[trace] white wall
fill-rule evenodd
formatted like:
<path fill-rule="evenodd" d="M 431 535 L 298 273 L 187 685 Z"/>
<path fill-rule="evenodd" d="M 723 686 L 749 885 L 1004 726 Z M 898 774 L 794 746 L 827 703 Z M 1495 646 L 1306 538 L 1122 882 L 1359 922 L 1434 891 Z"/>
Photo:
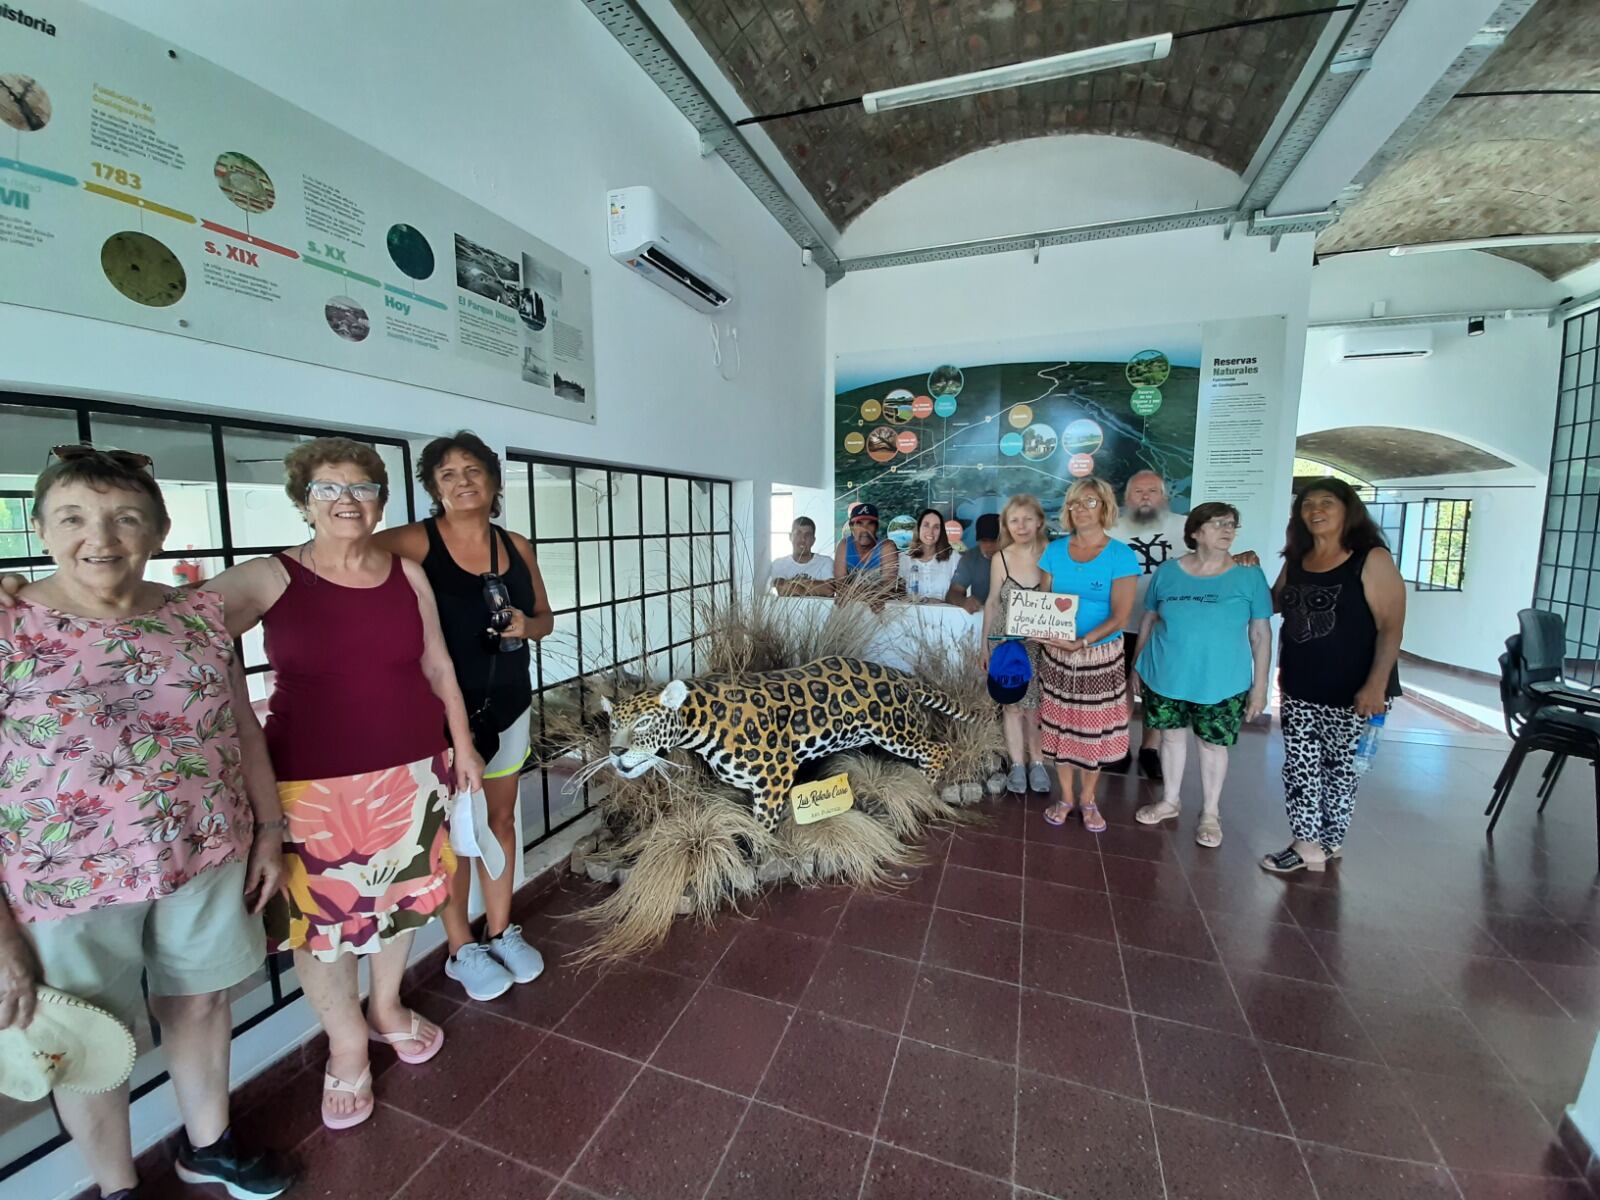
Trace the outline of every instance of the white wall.
<path fill-rule="evenodd" d="M 1472 444 L 1513 462 L 1509 469 L 1467 475 L 1391 481 L 1411 488 L 1396 497 L 1413 500 L 1429 494 L 1473 500 L 1464 589 L 1459 593 L 1411 591 L 1404 648 L 1426 658 L 1495 673 L 1504 638 L 1515 629 L 1515 614 L 1532 600 L 1554 416 L 1560 331 L 1538 318 L 1490 321 L 1483 336 L 1467 338 L 1462 322 L 1434 326 L 1434 354 L 1421 360 L 1346 362 L 1337 360 L 1338 329 L 1314 329 L 1308 334 L 1299 433 L 1351 426 L 1392 426 L 1446 435 Z M 1312 312 L 1323 319 L 1368 318 L 1373 299 L 1389 299 L 1391 313 L 1424 313 L 1482 308 L 1490 311 L 1552 303 L 1556 287 L 1525 268 L 1488 255 L 1468 253 L 1409 257 L 1353 256 L 1323 262 L 1312 276 Z"/>
<path fill-rule="evenodd" d="M 1274 252 L 1268 239 L 1237 234 L 1225 241 L 1220 229 L 1197 229 L 1044 248 L 1036 265 L 1030 252 L 1007 253 L 849 274 L 827 292 L 830 366 L 842 355 L 992 343 L 998 348 L 1012 342 L 1073 333 L 1192 323 L 1239 317 L 1286 315 L 1281 434 L 1268 459 L 1278 469 L 1271 512 L 1286 511 L 1311 273 L 1311 241 L 1308 235 L 1289 235 Z"/>
<path fill-rule="evenodd" d="M 848 227 L 835 247 L 842 258 L 1067 227 L 1231 205 L 1242 195 L 1242 181 L 1234 172 L 1207 159 L 1149 141 L 1104 135 L 1057 135 L 988 147 L 941 165 L 907 181 L 860 214 Z"/>
<path fill-rule="evenodd" d="M 208 0 L 149 0 L 136 8 L 141 26 L 306 108 L 578 258 L 593 271 L 598 420 L 594 427 L 429 390 L 39 310 L 0 307 L 0 387 L 102 396 L 428 436 L 465 425 L 495 446 L 756 481 L 750 535 L 764 547 L 768 485 L 773 478 L 817 487 L 826 476 L 824 446 L 811 435 L 824 408 L 824 291 L 820 271 L 800 267 L 798 249 L 720 159 L 700 157 L 695 132 L 579 0 L 483 0 L 450 15 L 424 0 L 391 0 L 379 20 L 369 7 L 290 0 L 240 9 L 219 23 Z M 713 366 L 707 319 L 631 275 L 606 255 L 604 197 L 608 187 L 654 185 L 719 239 L 738 262 L 741 373 L 730 383 Z M 123 17 L 130 7 L 102 0 L 101 8 Z"/>

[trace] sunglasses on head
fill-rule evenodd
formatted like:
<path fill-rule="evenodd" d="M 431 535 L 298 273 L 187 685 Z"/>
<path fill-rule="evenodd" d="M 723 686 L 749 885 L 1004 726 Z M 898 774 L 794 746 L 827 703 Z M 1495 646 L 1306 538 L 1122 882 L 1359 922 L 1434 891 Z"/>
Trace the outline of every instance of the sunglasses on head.
<path fill-rule="evenodd" d="M 50 452 L 56 459 L 64 463 L 96 458 L 107 461 L 121 468 L 147 471 L 153 466 L 153 459 L 146 454 L 112 448 L 101 449 L 87 443 L 74 443 L 54 446 Z"/>

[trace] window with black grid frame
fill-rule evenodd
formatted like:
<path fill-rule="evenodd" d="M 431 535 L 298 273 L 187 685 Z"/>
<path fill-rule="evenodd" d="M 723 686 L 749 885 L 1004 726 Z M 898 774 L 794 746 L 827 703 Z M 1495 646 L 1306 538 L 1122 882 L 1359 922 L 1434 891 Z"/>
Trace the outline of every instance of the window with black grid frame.
<path fill-rule="evenodd" d="M 537 645 L 534 657 L 534 740 L 547 757 L 560 750 L 560 733 L 582 714 L 594 714 L 599 682 L 617 676 L 662 681 L 700 668 L 701 614 L 732 599 L 734 584 L 730 482 L 723 480 L 606 466 L 511 453 L 505 465 L 505 523 L 531 540 L 555 619 L 554 632 Z M 559 831 L 588 810 L 586 788 L 570 791 L 567 784 L 578 763 L 558 759 L 545 769 L 531 772 L 522 789 L 523 837 L 529 847 Z"/>
<path fill-rule="evenodd" d="M 1600 308 L 1565 320 L 1547 499 L 1533 604 L 1563 617 L 1566 631 L 1566 672 L 1570 680 L 1600 686 L 1600 557 L 1595 550 L 1600 528 L 1600 406 L 1595 399 L 1600 387 Z"/>
<path fill-rule="evenodd" d="M 1472 501 L 1465 499 L 1425 498 L 1421 502 L 1416 561 L 1411 572 L 1402 574 L 1420 591 L 1462 591 L 1464 582 L 1466 552 Z M 1409 563 L 1409 555 L 1401 560 Z"/>
<path fill-rule="evenodd" d="M 331 433 L 371 443 L 385 461 L 391 488 L 383 522 L 396 525 L 412 519 L 409 448 L 404 439 L 68 398 L 0 393 L 0 572 L 39 578 L 54 570 L 27 525 L 34 479 L 49 462 L 52 446 L 81 441 L 148 454 L 173 523 L 164 547 L 146 566 L 147 580 L 179 584 L 210 578 L 226 567 L 306 540 L 306 525 L 283 490 L 283 456 L 294 444 Z M 28 1105 L 0 1097 L 0 1194 L 6 1178 L 66 1142 L 48 1102 Z M 244 1032 L 301 995 L 287 953 L 269 959 L 263 970 L 232 991 L 234 1034 Z M 165 1081 L 158 1056 L 146 1052 L 159 1043 L 159 1031 L 142 1021 L 134 1036 L 141 1052 L 130 1083 L 136 1098 Z M 253 699 L 264 699 L 271 687 L 258 630 L 246 635 L 240 647 Z"/>

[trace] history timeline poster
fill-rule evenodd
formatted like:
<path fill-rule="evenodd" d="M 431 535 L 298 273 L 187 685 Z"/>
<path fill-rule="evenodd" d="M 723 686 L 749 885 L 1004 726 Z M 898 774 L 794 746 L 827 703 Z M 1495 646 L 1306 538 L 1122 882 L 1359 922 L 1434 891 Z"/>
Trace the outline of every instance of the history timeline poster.
<path fill-rule="evenodd" d="M 595 420 L 590 272 L 581 263 L 276 95 L 75 0 L 0 4 L 0 302 L 61 311 L 419 385 L 576 420 Z"/>
<path fill-rule="evenodd" d="M 918 511 L 931 506 L 961 524 L 965 537 L 978 514 L 1000 511 L 1009 495 L 1027 492 L 1038 497 L 1054 530 L 1060 530 L 1063 494 L 1075 479 L 1095 475 L 1113 484 L 1120 498 L 1129 477 L 1150 469 L 1165 478 L 1175 512 L 1205 500 L 1225 500 L 1239 507 L 1247 525 L 1269 524 L 1277 510 L 1275 448 L 1282 406 L 1283 317 L 1264 318 L 1066 335 L 1005 345 L 842 356 L 836 364 L 834 464 L 836 514 L 841 529 L 849 505 L 861 500 L 877 505 L 884 532 L 902 546 L 910 544 Z"/>

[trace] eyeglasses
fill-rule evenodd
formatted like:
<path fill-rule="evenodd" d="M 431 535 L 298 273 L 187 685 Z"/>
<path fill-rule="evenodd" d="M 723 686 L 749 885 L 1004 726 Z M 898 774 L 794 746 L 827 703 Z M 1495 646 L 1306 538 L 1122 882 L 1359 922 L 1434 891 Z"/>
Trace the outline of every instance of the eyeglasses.
<path fill-rule="evenodd" d="M 306 488 L 307 499 L 323 502 L 334 502 L 347 494 L 355 501 L 363 503 L 379 500 L 383 487 L 377 483 L 364 481 L 353 484 L 344 484 L 332 481 L 319 480 L 311 482 Z"/>
<path fill-rule="evenodd" d="M 151 457 L 141 453 L 111 448 L 99 449 L 88 443 L 75 443 L 54 446 L 50 454 L 63 463 L 95 458 L 102 459 L 125 469 L 148 470 L 154 465 Z"/>
<path fill-rule="evenodd" d="M 1220 517 L 1211 519 L 1203 523 L 1208 527 L 1225 532 L 1236 531 L 1239 527 L 1239 522 L 1231 518 Z"/>
<path fill-rule="evenodd" d="M 1100 505 L 1098 498 L 1092 497 L 1085 497 L 1067 503 L 1068 509 L 1083 509 L 1092 510 L 1097 509 Z"/>

